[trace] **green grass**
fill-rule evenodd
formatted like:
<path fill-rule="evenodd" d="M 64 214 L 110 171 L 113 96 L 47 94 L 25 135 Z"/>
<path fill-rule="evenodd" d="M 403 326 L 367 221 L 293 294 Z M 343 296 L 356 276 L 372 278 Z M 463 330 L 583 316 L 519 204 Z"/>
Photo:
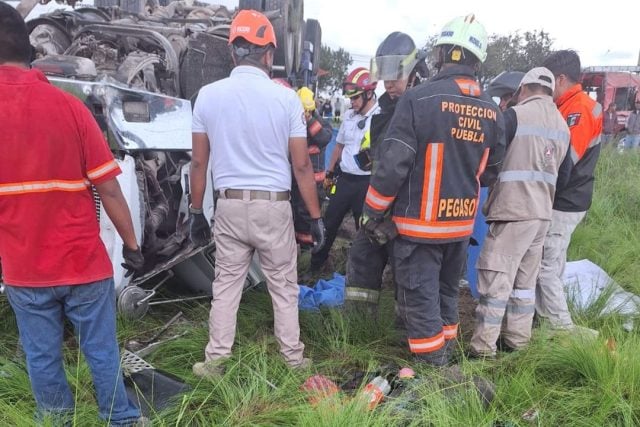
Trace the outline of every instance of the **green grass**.
<path fill-rule="evenodd" d="M 590 307 L 572 310 L 577 323 L 600 330 L 600 339 L 592 340 L 566 334 L 553 334 L 543 326 L 535 331 L 530 347 L 516 353 L 503 355 L 496 361 L 469 361 L 462 358 L 461 365 L 466 374 L 483 376 L 496 383 L 496 398 L 486 409 L 470 383 L 452 384 L 442 380 L 437 370 L 413 365 L 393 326 L 393 296 L 391 290 L 384 290 L 379 322 L 374 323 L 347 316 L 336 310 L 300 313 L 302 335 L 307 355 L 315 360 L 314 368 L 303 373 L 289 370 L 281 359 L 273 333 L 273 321 L 270 299 L 263 289 L 244 294 L 238 318 L 238 332 L 233 357 L 226 363 L 227 371 L 219 381 L 202 381 L 192 375 L 191 366 L 202 359 L 207 339 L 208 303 L 194 303 L 153 310 L 141 321 L 118 320 L 118 335 L 120 342 L 152 335 L 180 309 L 186 320 L 176 323 L 166 335 L 186 334 L 165 344 L 145 359 L 159 369 L 184 379 L 192 387 L 168 409 L 151 415 L 155 426 L 226 426 L 281 425 L 322 427 L 327 426 L 632 426 L 640 425 L 640 322 L 629 333 L 622 328 L 625 319 L 615 314 L 602 315 L 606 294 Z M 634 153 L 619 154 L 610 148 L 603 152 L 599 165 L 594 203 L 585 220 L 575 232 L 569 255 L 570 259 L 588 258 L 602 267 L 625 289 L 640 294 L 640 245 L 637 232 L 640 227 L 640 156 Z M 409 390 L 369 411 L 356 392 L 345 391 L 316 405 L 311 405 L 299 387 L 312 373 L 320 373 L 340 384 L 347 382 L 357 371 L 372 372 L 387 363 L 414 366 L 419 378 L 413 382 Z M 0 426 L 31 426 L 35 407 L 22 357 L 18 351 L 15 321 L 6 300 L 0 298 Z M 90 373 L 71 339 L 65 350 L 68 378 L 77 400 L 73 424 L 79 426 L 99 426 Z M 344 269 L 344 250 L 338 249 L 333 262 L 338 270 Z M 522 417 L 526 412 L 535 414 L 529 422 Z"/>

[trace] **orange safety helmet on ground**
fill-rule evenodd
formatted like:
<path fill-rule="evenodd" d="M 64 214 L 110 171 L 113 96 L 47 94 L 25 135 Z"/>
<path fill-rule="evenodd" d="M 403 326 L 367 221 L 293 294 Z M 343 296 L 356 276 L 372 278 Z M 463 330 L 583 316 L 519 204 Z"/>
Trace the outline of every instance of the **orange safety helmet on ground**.
<path fill-rule="evenodd" d="M 254 10 L 241 10 L 232 21 L 230 29 L 229 40 L 228 44 L 232 44 L 237 38 L 242 38 L 255 45 L 263 47 L 271 44 L 275 47 L 277 47 L 275 32 L 271 23 L 266 16 Z"/>
<path fill-rule="evenodd" d="M 371 76 L 369 70 L 363 67 L 358 67 L 350 72 L 343 82 L 343 92 L 345 96 L 352 98 L 361 94 L 367 91 L 372 91 L 376 89 L 377 85 L 377 81 L 371 81 Z"/>

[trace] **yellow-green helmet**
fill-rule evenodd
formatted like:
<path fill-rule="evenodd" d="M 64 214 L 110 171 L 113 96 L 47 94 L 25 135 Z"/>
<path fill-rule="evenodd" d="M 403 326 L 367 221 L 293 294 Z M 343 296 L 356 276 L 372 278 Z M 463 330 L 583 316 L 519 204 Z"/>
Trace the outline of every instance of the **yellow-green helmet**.
<path fill-rule="evenodd" d="M 475 15 L 471 14 L 470 15 L 457 17 L 446 24 L 443 28 L 434 46 L 447 45 L 459 46 L 467 50 L 473 54 L 483 63 L 487 56 L 487 48 L 488 40 L 487 33 L 483 25 L 475 19 Z"/>
<path fill-rule="evenodd" d="M 302 103 L 304 110 L 308 112 L 314 111 L 316 108 L 316 106 L 313 93 L 310 89 L 306 87 L 301 87 L 297 92 L 298 95 Z"/>

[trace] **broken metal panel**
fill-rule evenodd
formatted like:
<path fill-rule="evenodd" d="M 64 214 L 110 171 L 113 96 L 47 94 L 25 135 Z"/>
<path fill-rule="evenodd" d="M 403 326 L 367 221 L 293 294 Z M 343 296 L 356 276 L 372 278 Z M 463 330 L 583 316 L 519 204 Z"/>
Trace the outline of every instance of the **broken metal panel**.
<path fill-rule="evenodd" d="M 121 363 L 123 372 L 126 391 L 129 398 L 140 408 L 143 415 L 147 416 L 156 414 L 174 403 L 176 397 L 189 391 L 191 387 L 172 374 L 158 370 L 136 354 L 124 349 Z"/>
<path fill-rule="evenodd" d="M 99 124 L 105 127 L 102 131 L 108 131 L 111 147 L 128 150 L 191 150 L 191 123 L 192 117 L 190 101 L 127 87 L 107 77 L 100 81 L 90 82 L 57 77 L 49 77 L 50 81 L 55 85 L 81 99 L 97 117 Z M 146 103 L 148 110 L 148 121 L 131 120 L 125 113 L 125 106 L 126 102 Z"/>

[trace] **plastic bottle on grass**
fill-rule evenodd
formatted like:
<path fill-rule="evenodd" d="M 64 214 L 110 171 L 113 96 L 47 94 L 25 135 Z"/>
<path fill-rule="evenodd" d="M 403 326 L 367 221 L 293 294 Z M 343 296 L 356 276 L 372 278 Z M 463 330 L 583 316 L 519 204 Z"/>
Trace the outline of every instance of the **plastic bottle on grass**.
<path fill-rule="evenodd" d="M 377 376 L 365 386 L 362 393 L 363 398 L 366 399 L 367 403 L 369 409 L 374 409 L 384 398 L 391 390 L 391 386 L 389 382 L 385 377 L 381 376 Z"/>

